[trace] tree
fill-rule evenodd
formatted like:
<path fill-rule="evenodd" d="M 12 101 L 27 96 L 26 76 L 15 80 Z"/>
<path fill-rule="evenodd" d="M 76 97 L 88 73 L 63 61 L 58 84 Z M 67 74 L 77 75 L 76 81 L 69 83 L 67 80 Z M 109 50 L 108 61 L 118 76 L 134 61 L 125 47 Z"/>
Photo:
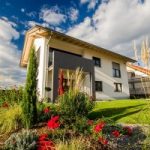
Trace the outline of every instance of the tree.
<path fill-rule="evenodd" d="M 37 97 L 36 93 L 37 81 L 37 59 L 36 57 L 34 48 L 31 48 L 29 59 L 29 61 L 27 75 L 25 87 L 23 95 L 23 101 L 22 105 L 23 115 L 24 116 L 23 118 L 25 127 L 28 128 L 32 127 L 36 122 L 37 120 L 37 109 L 36 105 Z"/>

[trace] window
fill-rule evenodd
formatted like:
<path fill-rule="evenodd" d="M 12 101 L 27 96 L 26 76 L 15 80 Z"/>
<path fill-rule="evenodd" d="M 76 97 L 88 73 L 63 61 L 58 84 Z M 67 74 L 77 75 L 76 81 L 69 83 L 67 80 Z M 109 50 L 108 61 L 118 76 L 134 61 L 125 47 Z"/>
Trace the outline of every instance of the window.
<path fill-rule="evenodd" d="M 53 52 L 50 48 L 49 53 L 48 67 L 49 66 L 53 65 L 52 64 L 53 58 Z"/>
<path fill-rule="evenodd" d="M 95 90 L 98 91 L 102 91 L 102 81 L 95 81 Z"/>
<path fill-rule="evenodd" d="M 101 59 L 96 57 L 93 57 L 94 65 L 98 67 L 101 67 Z"/>
<path fill-rule="evenodd" d="M 134 78 L 135 77 L 135 73 L 133 72 L 131 72 L 131 78 Z"/>
<path fill-rule="evenodd" d="M 112 63 L 113 77 L 121 78 L 120 64 L 114 62 Z"/>
<path fill-rule="evenodd" d="M 114 83 L 115 87 L 115 92 L 122 92 L 122 84 L 120 83 Z"/>

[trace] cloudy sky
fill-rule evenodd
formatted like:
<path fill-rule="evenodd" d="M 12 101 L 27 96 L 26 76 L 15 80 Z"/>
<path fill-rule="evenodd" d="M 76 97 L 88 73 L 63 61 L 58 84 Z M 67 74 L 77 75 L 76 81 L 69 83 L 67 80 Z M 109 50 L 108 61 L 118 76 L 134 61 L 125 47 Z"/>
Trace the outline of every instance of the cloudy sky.
<path fill-rule="evenodd" d="M 133 41 L 136 42 L 138 51 L 140 51 L 140 46 L 141 42 L 145 37 L 150 35 L 150 0 L 0 0 L 0 86 L 19 85 L 25 82 L 26 70 L 19 67 L 19 63 L 23 46 L 24 36 L 26 31 L 30 28 L 36 24 L 42 25 L 75 37 L 89 42 L 127 56 L 132 57 L 134 56 L 133 47 Z"/>

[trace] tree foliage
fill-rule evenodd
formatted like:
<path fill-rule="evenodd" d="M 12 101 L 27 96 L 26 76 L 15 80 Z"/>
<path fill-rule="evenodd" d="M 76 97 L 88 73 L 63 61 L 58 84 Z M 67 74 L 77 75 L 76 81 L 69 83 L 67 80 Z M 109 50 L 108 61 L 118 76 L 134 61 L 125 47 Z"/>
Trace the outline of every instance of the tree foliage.
<path fill-rule="evenodd" d="M 37 119 L 37 110 L 36 105 L 37 97 L 36 93 L 37 81 L 37 59 L 36 57 L 34 48 L 31 48 L 31 52 L 30 52 L 28 68 L 27 74 L 26 83 L 23 96 L 23 102 L 22 106 L 23 112 L 24 124 L 26 128 L 30 128 L 31 127 L 36 123 Z"/>

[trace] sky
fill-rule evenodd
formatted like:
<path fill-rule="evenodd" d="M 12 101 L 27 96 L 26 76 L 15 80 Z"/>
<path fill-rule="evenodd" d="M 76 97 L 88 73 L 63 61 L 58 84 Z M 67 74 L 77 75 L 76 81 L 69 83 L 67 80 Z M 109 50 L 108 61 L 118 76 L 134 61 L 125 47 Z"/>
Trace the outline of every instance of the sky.
<path fill-rule="evenodd" d="M 113 51 L 127 56 L 133 58 L 134 56 L 133 46 L 133 42 L 137 44 L 138 55 L 140 55 L 140 51 L 141 43 L 145 37 L 150 37 L 150 0 L 0 0 L 0 87 L 4 86 L 5 87 L 16 85 L 21 85 L 25 82 L 26 74 L 26 70 L 19 67 L 19 63 L 23 47 L 25 32 L 36 24 L 51 28 L 55 30 L 69 35 L 96 45 Z"/>

